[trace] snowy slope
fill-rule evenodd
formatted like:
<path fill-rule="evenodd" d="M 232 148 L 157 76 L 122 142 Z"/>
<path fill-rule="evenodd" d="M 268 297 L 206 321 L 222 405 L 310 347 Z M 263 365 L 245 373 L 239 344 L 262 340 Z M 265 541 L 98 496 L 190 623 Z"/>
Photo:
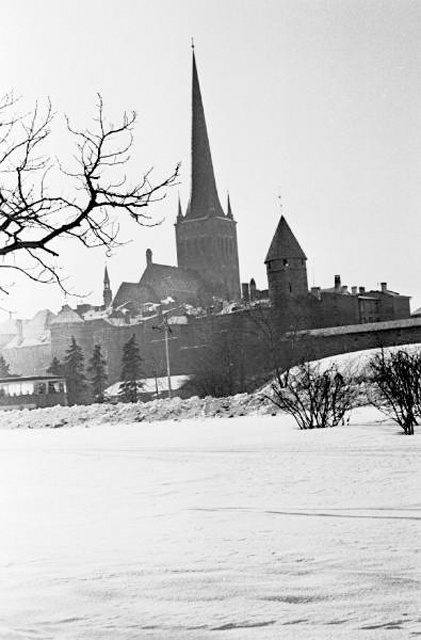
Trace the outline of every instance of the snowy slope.
<path fill-rule="evenodd" d="M 373 410 L 358 410 L 350 426 L 311 432 L 298 432 L 290 418 L 265 416 L 128 424 L 85 424 L 69 429 L 1 429 L 0 434 L 0 640 L 30 639 L 55 640 L 215 639 L 244 640 L 291 639 L 302 640 L 411 638 L 421 634 L 420 597 L 421 561 L 420 435 L 407 437 Z"/>

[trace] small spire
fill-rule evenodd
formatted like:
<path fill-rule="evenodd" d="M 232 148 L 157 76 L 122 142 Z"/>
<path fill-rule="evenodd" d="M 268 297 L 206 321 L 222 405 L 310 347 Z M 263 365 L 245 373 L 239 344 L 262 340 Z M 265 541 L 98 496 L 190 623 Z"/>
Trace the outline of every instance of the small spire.
<path fill-rule="evenodd" d="M 104 281 L 103 279 L 104 288 L 109 288 L 110 286 L 110 280 L 108 272 L 107 265 L 105 265 L 104 272 Z"/>
<path fill-rule="evenodd" d="M 180 195 L 178 195 L 178 206 L 177 221 L 181 221 L 183 218 L 182 209 L 181 204 Z"/>
<path fill-rule="evenodd" d="M 110 280 L 108 272 L 107 265 L 105 265 L 104 272 L 104 277 L 103 284 L 104 284 L 103 291 L 103 299 L 104 307 L 107 308 L 111 306 L 113 296 L 110 284 Z"/>
<path fill-rule="evenodd" d="M 227 218 L 232 219 L 233 219 L 233 216 L 231 208 L 230 197 L 229 192 L 227 192 Z"/>

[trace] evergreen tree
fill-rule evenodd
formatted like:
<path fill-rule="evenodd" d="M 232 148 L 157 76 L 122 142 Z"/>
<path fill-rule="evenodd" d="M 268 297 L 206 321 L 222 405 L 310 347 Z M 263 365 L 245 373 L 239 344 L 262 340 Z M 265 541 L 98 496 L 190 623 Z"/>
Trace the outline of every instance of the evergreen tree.
<path fill-rule="evenodd" d="M 62 376 L 63 374 L 63 364 L 59 361 L 57 357 L 54 357 L 46 371 L 48 375 L 57 376 Z"/>
<path fill-rule="evenodd" d="M 119 389 L 119 395 L 124 402 L 138 402 L 138 393 L 143 385 L 138 379 L 141 374 L 141 364 L 142 360 L 140 356 L 139 349 L 137 345 L 135 335 L 133 335 L 131 339 L 124 345 L 123 349 L 122 364 L 121 383 Z"/>
<path fill-rule="evenodd" d="M 6 361 L 2 355 L 0 355 L 0 378 L 2 378 L 11 377 L 12 375 L 10 372 L 10 366 Z"/>
<path fill-rule="evenodd" d="M 90 373 L 92 393 L 96 402 L 104 403 L 104 390 L 106 386 L 107 379 L 106 362 L 102 354 L 100 345 L 96 344 L 94 347 L 93 354 L 89 362 L 88 372 Z"/>
<path fill-rule="evenodd" d="M 66 353 L 64 360 L 64 374 L 66 378 L 69 404 L 83 404 L 87 398 L 87 387 L 86 378 L 84 372 L 84 356 L 81 348 L 76 342 L 75 338 L 72 335 L 70 346 Z"/>

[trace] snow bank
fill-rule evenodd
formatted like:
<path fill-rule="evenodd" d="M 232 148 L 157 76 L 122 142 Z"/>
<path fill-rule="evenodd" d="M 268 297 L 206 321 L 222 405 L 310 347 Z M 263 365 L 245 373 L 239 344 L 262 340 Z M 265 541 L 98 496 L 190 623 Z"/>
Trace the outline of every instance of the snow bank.
<path fill-rule="evenodd" d="M 42 409 L 7 411 L 0 411 L 0 428 L 57 428 L 85 424 L 94 425 L 106 423 L 110 424 L 192 419 L 215 417 L 236 417 L 250 415 L 276 415 L 280 410 L 267 398 L 271 393 L 270 382 L 262 389 L 252 394 L 238 394 L 234 396 L 221 398 L 208 397 L 201 399 L 197 396 L 186 399 L 176 398 L 155 400 L 143 403 L 95 404 L 91 405 L 66 407 L 58 406 Z M 378 349 L 372 349 L 328 357 L 319 361 L 323 367 L 329 368 L 335 362 L 339 370 L 350 369 L 355 373 L 362 372 Z M 386 348 L 386 352 L 399 350 L 418 351 L 421 347 L 420 343 Z"/>
<path fill-rule="evenodd" d="M 95 404 L 91 405 L 66 407 L 58 406 L 40 409 L 7 411 L 0 412 L 0 426 L 7 428 L 57 428 L 85 424 L 94 425 L 106 423 L 114 424 L 119 423 L 153 422 L 167 420 L 195 419 L 209 417 L 234 417 L 246 415 L 263 415 L 276 413 L 276 406 L 261 393 L 251 394 L 246 393 L 224 398 L 217 398 L 207 397 L 203 399 L 196 397 L 185 399 L 176 398 L 155 400 L 143 403 Z"/>

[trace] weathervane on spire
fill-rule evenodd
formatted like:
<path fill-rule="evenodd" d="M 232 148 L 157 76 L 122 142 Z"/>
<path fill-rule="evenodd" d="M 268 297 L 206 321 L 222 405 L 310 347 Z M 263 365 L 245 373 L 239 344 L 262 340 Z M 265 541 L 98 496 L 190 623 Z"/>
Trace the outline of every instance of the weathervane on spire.
<path fill-rule="evenodd" d="M 278 202 L 281 213 L 283 216 L 284 208 L 282 200 L 282 196 L 279 188 L 277 199 L 278 199 Z"/>
<path fill-rule="evenodd" d="M 195 38 L 191 37 L 191 47 L 194 52 L 195 47 L 194 43 L 194 39 Z"/>

